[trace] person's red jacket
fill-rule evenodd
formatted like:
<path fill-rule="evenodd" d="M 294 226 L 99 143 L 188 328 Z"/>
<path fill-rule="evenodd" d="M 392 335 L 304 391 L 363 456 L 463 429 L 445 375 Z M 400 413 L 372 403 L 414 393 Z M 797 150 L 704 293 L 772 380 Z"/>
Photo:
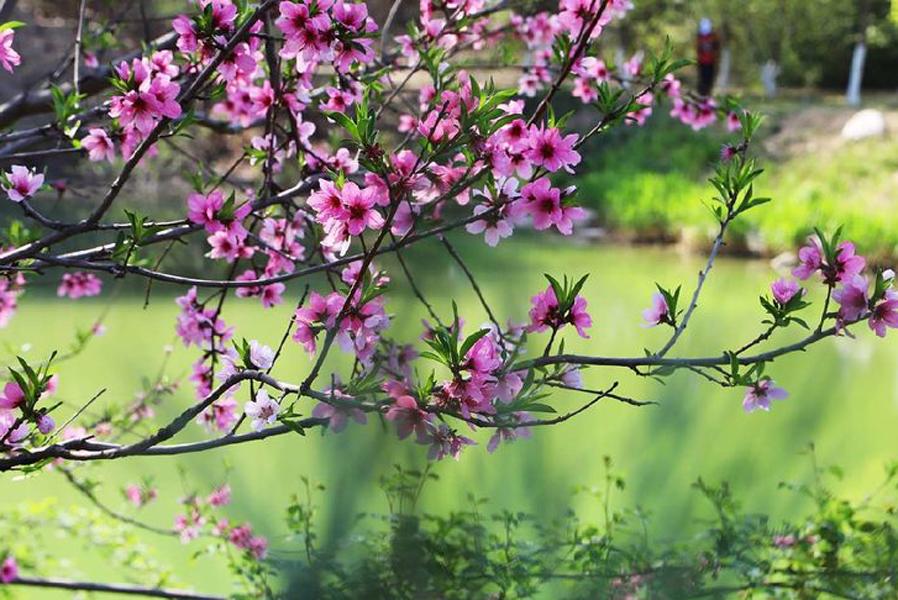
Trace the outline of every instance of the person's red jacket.
<path fill-rule="evenodd" d="M 697 37 L 697 55 L 698 63 L 702 65 L 713 65 L 718 62 L 720 46 L 719 38 L 715 32 L 705 34 L 699 34 Z"/>

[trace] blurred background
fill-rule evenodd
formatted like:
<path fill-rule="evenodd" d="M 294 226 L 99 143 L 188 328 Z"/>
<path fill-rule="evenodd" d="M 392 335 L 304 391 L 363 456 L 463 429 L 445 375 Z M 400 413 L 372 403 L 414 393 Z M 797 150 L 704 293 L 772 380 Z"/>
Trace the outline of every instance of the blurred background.
<path fill-rule="evenodd" d="M 766 170 L 756 192 L 775 201 L 749 214 L 727 239 L 727 253 L 715 268 L 691 328 L 678 348 L 683 355 L 719 353 L 722 340 L 750 340 L 762 329 L 758 295 L 787 268 L 794 248 L 817 226 L 830 230 L 844 224 L 846 237 L 879 264 L 891 264 L 898 252 L 898 136 L 898 7 L 885 0 L 722 0 L 712 1 L 636 0 L 635 11 L 603 36 L 605 62 L 620 63 L 635 52 L 661 48 L 669 36 L 677 56 L 694 59 L 699 18 L 710 18 L 719 40 L 715 93 L 737 95 L 746 107 L 767 114 L 759 151 Z M 898 457 L 898 347 L 891 338 L 881 342 L 865 331 L 857 340 L 840 339 L 778 362 L 770 374 L 792 394 L 769 414 L 743 414 L 738 390 L 721 390 L 690 376 L 674 376 L 665 384 L 596 371 L 584 377 L 589 387 L 601 387 L 620 377 L 624 394 L 660 403 L 647 408 L 603 403 L 579 418 L 486 454 L 487 435 L 473 434 L 480 446 L 435 467 L 441 481 L 425 488 L 419 509 L 436 514 L 467 505 L 470 494 L 488 499 L 489 511 L 507 508 L 560 517 L 570 507 L 587 516 L 600 510 L 592 497 L 574 490 L 602 482 L 602 456 L 612 456 L 629 483 L 619 502 L 647 509 L 653 539 L 675 540 L 690 535 L 688 523 L 707 510 L 688 485 L 698 477 L 730 481 L 747 508 L 782 518 L 802 510 L 800 499 L 776 489 L 780 481 L 806 479 L 812 473 L 808 444 L 814 442 L 820 464 L 840 464 L 849 476 L 839 485 L 846 494 L 861 496 L 879 483 L 885 462 Z M 664 332 L 639 327 L 656 282 L 690 292 L 716 225 L 702 202 L 713 194 L 706 180 L 722 144 L 732 138 L 721 122 L 697 133 L 667 117 L 669 106 L 661 104 L 643 127 L 620 127 L 588 144 L 576 180 L 580 201 L 594 216 L 573 240 L 522 232 L 493 251 L 462 231 L 449 236 L 470 263 L 499 319 L 524 319 L 530 296 L 545 285 L 541 273 L 592 274 L 584 290 L 595 322 L 590 340 L 567 339 L 571 351 L 607 355 L 636 354 L 664 343 Z M 349 544 L 356 514 L 387 509 L 378 481 L 396 464 L 422 468 L 426 462 L 423 448 L 397 441 L 390 428 L 374 419 L 365 427 L 351 425 L 343 434 L 292 436 L 196 456 L 115 462 L 92 472 L 101 483 L 96 493 L 122 512 L 137 514 L 121 495 L 120 488 L 150 476 L 163 495 L 139 513 L 140 519 L 168 528 L 181 494 L 230 481 L 235 500 L 227 515 L 234 521 L 249 520 L 272 541 L 272 556 L 288 561 L 299 548 L 283 534 L 286 504 L 304 476 L 327 486 L 320 504 L 321 545 L 337 548 Z M 175 343 L 176 288 L 155 284 L 145 307 L 146 288 L 140 281 L 108 281 L 102 298 L 63 303 L 54 297 L 56 281 L 47 276 L 32 283 L 17 315 L 0 336 L 5 361 L 18 354 L 37 359 L 72 345 L 76 330 L 87 330 L 102 316 L 106 331 L 76 360 L 60 365 L 61 398 L 74 408 L 103 387 L 108 390 L 91 411 L 131 400 L 153 381 L 167 353 L 166 377 L 181 385 L 155 409 L 163 420 L 194 401 L 187 375 L 195 354 Z M 248 143 L 248 137 L 201 133 L 194 139 L 161 144 L 159 157 L 141 168 L 122 194 L 122 207 L 165 218 L 183 216 L 189 174 L 200 164 L 221 172 Z M 0 101 L 11 97 L 58 67 L 71 46 L 78 4 L 75 0 L 18 1 L 1 17 L 29 23 L 15 34 L 24 76 L 0 73 Z M 90 39 L 102 63 L 164 32 L 186 2 L 90 2 Z M 487 320 L 461 272 L 434 241 L 405 256 L 437 310 L 449 313 L 454 298 L 471 324 Z M 63 183 L 52 214 L 78 216 L 115 174 L 112 166 L 61 160 L 49 165 L 51 178 Z M 211 592 L 229 591 L 225 566 L 167 538 L 160 538 L 155 554 L 172 568 L 174 579 Z M 266 311 L 254 300 L 234 299 L 223 316 L 242 335 L 275 346 L 292 311 L 292 300 Z M 47 473 L 37 477 L 1 480 L 0 510 L 34 501 L 66 506 L 84 502 L 59 474 Z M 387 309 L 395 317 L 391 332 L 399 339 L 416 340 L 423 311 L 398 275 Z M 58 548 L 83 575 L 113 579 L 107 558 L 82 540 L 59 539 Z M 214 275 L 201 253 L 175 249 L 166 267 L 176 273 Z M 294 382 L 310 367 L 307 356 L 290 343 L 275 375 Z M 481 73 L 513 86 L 516 78 L 500 47 L 489 58 L 499 68 Z M 390 3 L 374 0 L 369 8 L 381 23 Z M 571 123 L 588 128 L 591 111 L 581 108 Z M 557 113 L 580 106 L 573 98 L 559 97 Z M 411 2 L 402 4 L 402 19 L 416 19 L 417 7 Z M 560 395 L 552 401 L 566 410 L 579 398 Z M 695 67 L 686 67 L 682 77 L 690 88 L 696 84 Z M 183 440 L 203 438 L 202 429 L 193 426 Z M 3 205 L 3 224 L 19 215 Z M 787 341 L 800 332 L 784 332 L 771 343 Z M 327 123 L 319 122 L 319 135 L 331 136 Z M 293 286 L 284 298 L 296 298 L 301 289 Z M 250 171 L 236 173 L 252 186 Z M 335 356 L 333 369 L 347 365 Z M 396 272 L 391 259 L 381 265 Z"/>

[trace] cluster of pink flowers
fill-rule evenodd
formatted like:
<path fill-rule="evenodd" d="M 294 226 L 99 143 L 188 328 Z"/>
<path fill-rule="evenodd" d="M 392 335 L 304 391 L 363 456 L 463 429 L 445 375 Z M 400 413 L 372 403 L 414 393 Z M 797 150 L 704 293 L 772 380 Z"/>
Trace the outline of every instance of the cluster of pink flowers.
<path fill-rule="evenodd" d="M 343 316 L 336 322 L 346 301 L 346 296 L 338 292 L 332 292 L 326 297 L 316 292 L 312 292 L 307 303 L 296 311 L 296 329 L 293 336 L 294 341 L 301 343 L 310 354 L 316 351 L 318 333 L 326 329 L 337 327 L 336 340 L 343 351 L 355 353 L 356 357 L 364 363 L 368 362 L 374 354 L 382 332 L 390 323 L 384 308 L 384 298 L 380 295 L 360 305 L 363 293 L 356 291 Z"/>
<path fill-rule="evenodd" d="M 682 95 L 681 84 L 672 74 L 668 74 L 662 83 L 662 90 L 666 93 L 672 104 L 670 116 L 697 131 L 705 128 L 717 121 L 717 104 L 714 98 L 708 97 L 696 100 Z M 727 127 L 731 132 L 740 129 L 738 115 L 735 115 L 735 126 L 732 119 L 727 119 Z"/>
<path fill-rule="evenodd" d="M 220 317 L 216 309 L 212 307 L 206 307 L 197 300 L 197 287 L 192 287 L 185 295 L 177 298 L 176 302 L 181 309 L 176 326 L 176 332 L 186 346 L 195 345 L 208 350 L 216 349 L 223 350 L 223 345 L 229 341 L 233 334 L 233 329 L 226 326 L 225 322 Z"/>
<path fill-rule="evenodd" d="M 180 502 L 186 507 L 185 513 L 176 516 L 173 529 L 179 534 L 182 543 L 188 543 L 202 535 L 208 525 L 208 533 L 224 540 L 243 551 L 256 560 L 263 560 L 267 554 L 268 542 L 265 537 L 254 535 L 250 523 L 232 526 L 226 518 L 214 519 L 213 511 L 231 503 L 231 489 L 226 483 L 212 491 L 206 498 L 193 494 Z"/>
<path fill-rule="evenodd" d="M 232 198 L 227 200 L 221 190 L 215 190 L 206 195 L 196 192 L 189 195 L 187 201 L 187 217 L 192 223 L 203 226 L 209 235 L 207 239 L 211 249 L 207 256 L 214 259 L 222 259 L 230 263 L 242 258 L 250 258 L 254 253 L 256 248 L 246 243 L 248 232 L 242 223 L 252 210 L 252 204 L 248 201 L 236 206 Z"/>
<path fill-rule="evenodd" d="M 885 271 L 879 276 L 883 287 L 878 290 L 871 290 L 868 278 L 862 274 L 867 264 L 865 257 L 856 254 L 855 245 L 848 241 L 842 241 L 835 247 L 832 258 L 828 258 L 819 237 L 813 236 L 799 251 L 799 264 L 793 271 L 793 275 L 804 280 L 818 273 L 824 284 L 832 288 L 832 297 L 839 305 L 837 323 L 838 327 L 866 319 L 870 328 L 878 337 L 885 337 L 888 328 L 898 328 L 898 291 L 892 288 L 895 273 L 890 270 Z"/>
<path fill-rule="evenodd" d="M 560 0 L 558 14 L 542 12 L 526 17 L 514 14 L 511 22 L 522 41 L 526 43 L 528 52 L 524 59 L 527 66 L 519 80 L 519 93 L 532 98 L 552 80 L 553 45 L 556 39 L 562 37 L 572 40 L 579 39 L 595 19 L 596 14 L 602 4 L 591 0 Z M 573 71 L 577 77 L 574 83 L 574 94 L 585 102 L 591 102 L 596 99 L 594 85 L 610 78 L 607 68 L 594 62 L 592 57 L 577 59 Z M 631 0 L 610 0 L 592 30 L 589 39 L 593 40 L 600 36 L 604 28 L 615 19 L 623 18 L 633 7 Z"/>
<path fill-rule="evenodd" d="M 94 274 L 87 272 L 71 272 L 63 275 L 56 294 L 60 297 L 67 297 L 73 299 L 84 297 L 96 296 L 100 294 L 102 289 L 102 281 Z"/>
<path fill-rule="evenodd" d="M 328 428 L 335 433 L 339 433 L 345 429 L 350 418 L 361 425 L 367 424 L 367 417 L 364 411 L 357 407 L 348 404 L 350 397 L 336 386 L 322 391 L 332 399 L 328 402 L 318 402 L 311 413 L 313 417 L 328 420 Z"/>
<path fill-rule="evenodd" d="M 308 204 L 315 212 L 316 219 L 323 227 L 326 235 L 321 245 L 341 255 L 346 252 L 353 236 L 359 236 L 366 230 L 380 230 L 384 224 L 384 217 L 376 207 L 389 205 L 389 195 L 384 193 L 384 189 L 378 185 L 369 185 L 362 188 L 352 182 L 345 182 L 340 189 L 332 182 L 322 180 L 319 189 L 310 195 Z"/>
<path fill-rule="evenodd" d="M 158 51 L 149 57 L 135 58 L 129 63 L 123 61 L 115 69 L 117 88 L 123 93 L 113 96 L 110 100 L 109 116 L 117 119 L 122 131 L 122 153 L 128 157 L 134 149 L 156 126 L 163 118 L 174 119 L 181 115 L 181 107 L 177 100 L 181 87 L 173 80 L 179 75 L 179 69 L 173 62 L 173 54 L 169 51 Z"/>
<path fill-rule="evenodd" d="M 158 495 L 157 489 L 146 484 L 130 484 L 123 489 L 123 494 L 128 501 L 136 508 L 141 508 L 156 499 Z"/>
<path fill-rule="evenodd" d="M 2 187 L 11 201 L 18 203 L 31 197 L 40 189 L 44 182 L 44 175 L 41 173 L 35 173 L 33 170 L 21 165 L 13 165 L 10 172 L 4 174 L 4 183 Z"/>
<path fill-rule="evenodd" d="M 507 405 L 517 398 L 523 387 L 523 372 L 509 372 L 503 362 L 500 343 L 511 345 L 517 343 L 512 336 L 523 334 L 523 328 L 517 327 L 505 334 L 501 342 L 498 332 L 492 328 L 484 332 L 467 350 L 460 363 L 451 368 L 453 374 L 451 378 L 438 383 L 423 405 L 415 398 L 406 382 L 392 379 L 383 384 L 384 389 L 392 399 L 385 413 L 386 419 L 394 422 L 401 440 L 415 434 L 416 443 L 430 446 L 429 457 L 437 461 L 448 456 L 457 459 L 465 447 L 475 445 L 473 441 L 435 419 L 435 412 L 454 414 L 464 419 L 495 423 L 495 432 L 488 443 L 488 451 L 493 452 L 501 441 L 510 441 L 520 437 L 529 437 L 529 429 L 516 425 L 530 420 L 530 415 L 523 411 L 498 413 L 497 403 Z M 449 334 L 460 335 L 462 324 L 458 323 Z M 431 338 L 435 333 L 429 329 L 425 331 L 425 339 Z"/>
<path fill-rule="evenodd" d="M 36 428 L 41 434 L 48 434 L 56 428 L 55 420 L 48 413 L 45 409 L 28 409 L 24 406 L 26 398 L 25 392 L 15 380 L 6 383 L 0 395 L 0 445 L 15 445 L 22 441 L 29 436 L 32 430 L 30 421 L 33 421 Z M 58 385 L 58 375 L 52 375 L 38 392 L 38 400 L 52 396 L 56 392 Z"/>
<path fill-rule="evenodd" d="M 354 64 L 367 64 L 374 59 L 373 41 L 370 36 L 378 30 L 376 23 L 368 16 L 366 4 L 329 0 L 319 0 L 315 2 L 293 2 L 285 0 L 279 4 L 280 17 L 274 23 L 285 36 L 285 43 L 281 51 L 281 57 L 311 63 L 329 62 L 341 73 L 348 73 Z"/>
<path fill-rule="evenodd" d="M 583 296 L 577 295 L 572 304 L 567 310 L 562 310 L 554 289 L 551 285 L 542 292 L 532 297 L 531 301 L 532 307 L 529 312 L 530 322 L 528 330 L 532 332 L 542 332 L 548 329 L 557 331 L 567 324 L 573 324 L 581 338 L 590 338 L 586 332 L 592 325 L 592 320 L 587 311 L 587 301 Z"/>

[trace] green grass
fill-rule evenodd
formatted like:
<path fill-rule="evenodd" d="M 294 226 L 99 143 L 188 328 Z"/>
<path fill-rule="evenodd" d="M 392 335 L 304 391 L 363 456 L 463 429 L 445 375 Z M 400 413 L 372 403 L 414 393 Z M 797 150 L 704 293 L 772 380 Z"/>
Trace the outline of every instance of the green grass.
<path fill-rule="evenodd" d="M 750 237 L 750 249 L 768 255 L 795 248 L 816 226 L 829 230 L 844 224 L 846 235 L 857 242 L 863 251 L 884 259 L 898 255 L 898 210 L 893 192 L 898 174 L 898 140 L 885 138 L 852 143 L 826 143 L 825 149 L 783 157 L 761 154 L 761 166 L 766 170 L 757 183 L 757 195 L 773 197 L 773 202 L 744 215 L 732 231 L 731 241 L 736 249 L 745 248 Z M 626 129 L 598 142 L 587 153 L 586 173 L 578 180 L 581 201 L 596 211 L 601 224 L 622 235 L 648 241 L 682 239 L 706 243 L 714 233 L 716 224 L 704 204 L 714 192 L 707 179 L 722 144 L 730 139 L 720 126 L 696 133 L 659 113 L 642 130 Z M 785 118 L 800 109 L 793 106 L 774 108 L 759 142 L 773 135 Z"/>

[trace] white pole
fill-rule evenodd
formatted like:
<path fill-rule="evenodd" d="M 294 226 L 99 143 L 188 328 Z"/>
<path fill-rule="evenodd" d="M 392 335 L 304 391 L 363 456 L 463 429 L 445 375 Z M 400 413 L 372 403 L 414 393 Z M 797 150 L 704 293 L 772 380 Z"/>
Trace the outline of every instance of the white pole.
<path fill-rule="evenodd" d="M 861 102 L 861 90 L 866 51 L 866 45 L 862 40 L 855 45 L 852 59 L 846 98 L 848 105 L 853 106 L 858 106 Z"/>

